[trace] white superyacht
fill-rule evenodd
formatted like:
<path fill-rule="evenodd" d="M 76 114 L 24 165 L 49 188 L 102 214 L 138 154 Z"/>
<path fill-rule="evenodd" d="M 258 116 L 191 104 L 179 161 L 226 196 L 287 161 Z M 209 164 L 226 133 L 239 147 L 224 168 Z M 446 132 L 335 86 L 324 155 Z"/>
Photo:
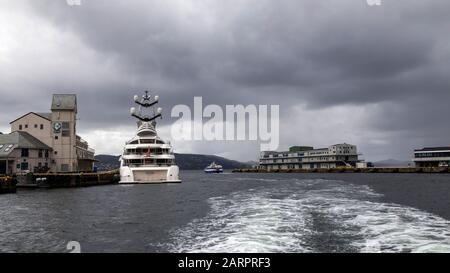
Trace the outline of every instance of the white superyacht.
<path fill-rule="evenodd" d="M 135 103 L 139 105 L 138 110 L 133 106 L 130 110 L 131 115 L 138 119 L 138 129 L 136 135 L 126 143 L 122 156 L 120 158 L 120 184 L 139 184 L 162 183 L 177 183 L 181 182 L 179 175 L 179 168 L 175 163 L 175 157 L 173 153 L 171 144 L 165 142 L 157 135 L 155 119 L 161 118 L 162 108 L 154 109 L 154 105 L 158 103 L 159 96 L 150 96 L 147 90 L 141 99 L 137 94 L 134 98 Z M 152 112 L 152 116 L 143 115 L 142 110 L 147 109 Z"/>

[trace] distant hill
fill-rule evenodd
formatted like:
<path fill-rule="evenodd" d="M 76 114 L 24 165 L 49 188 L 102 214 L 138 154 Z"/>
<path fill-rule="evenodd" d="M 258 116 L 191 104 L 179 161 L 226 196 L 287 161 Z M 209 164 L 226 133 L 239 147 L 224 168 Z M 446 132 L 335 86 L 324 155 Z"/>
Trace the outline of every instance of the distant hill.
<path fill-rule="evenodd" d="M 244 163 L 250 166 L 255 166 L 259 164 L 259 162 L 255 161 L 248 161 Z"/>
<path fill-rule="evenodd" d="M 187 170 L 201 170 L 214 161 L 218 164 L 222 165 L 224 169 L 246 168 L 251 167 L 251 164 L 241 162 L 227 159 L 222 157 L 212 155 L 190 154 L 175 154 L 176 160 L 177 165 L 182 169 Z M 109 155 L 98 155 L 94 158 L 99 161 L 94 164 L 97 166 L 99 171 L 104 170 L 108 170 L 115 169 L 119 168 L 119 156 Z"/>
<path fill-rule="evenodd" d="M 213 161 L 223 166 L 224 169 L 229 169 L 244 168 L 251 167 L 248 164 L 233 160 L 231 160 L 221 157 L 212 155 L 190 154 L 175 154 L 176 158 L 176 162 L 180 169 L 190 170 L 194 170 L 203 169 L 207 166 Z"/>
<path fill-rule="evenodd" d="M 96 155 L 95 158 L 98 162 L 95 162 L 95 166 L 97 167 L 99 171 L 116 169 L 119 168 L 120 165 L 119 160 L 120 156 L 108 155 Z"/>
<path fill-rule="evenodd" d="M 402 161 L 394 159 L 389 159 L 385 160 L 379 161 L 373 163 L 375 167 L 403 167 L 414 166 L 414 163 L 410 161 Z"/>

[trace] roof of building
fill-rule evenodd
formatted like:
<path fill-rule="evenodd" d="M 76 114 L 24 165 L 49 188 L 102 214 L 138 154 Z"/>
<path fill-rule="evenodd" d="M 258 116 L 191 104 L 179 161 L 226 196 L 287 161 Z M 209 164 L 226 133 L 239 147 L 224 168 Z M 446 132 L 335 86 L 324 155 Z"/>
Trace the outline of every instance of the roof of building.
<path fill-rule="evenodd" d="M 261 152 L 267 155 L 272 154 L 292 153 L 301 152 L 306 152 L 323 151 L 328 150 L 330 149 L 326 147 L 322 148 L 315 148 L 311 146 L 293 146 L 289 148 L 289 151 L 263 151 Z M 353 146 L 357 146 L 345 143 L 341 143 L 339 144 L 330 145 L 333 146 L 348 145 Z"/>
<path fill-rule="evenodd" d="M 416 149 L 415 152 L 419 152 L 436 151 L 446 151 L 450 150 L 450 147 L 448 146 L 446 147 L 428 147 L 421 149 Z"/>
<path fill-rule="evenodd" d="M 35 112 L 35 114 L 40 116 L 51 121 L 52 115 L 52 113 Z"/>
<path fill-rule="evenodd" d="M 54 94 L 53 96 L 51 110 L 65 110 L 76 111 L 77 109 L 77 98 L 75 94 Z"/>
<path fill-rule="evenodd" d="M 46 119 L 50 121 L 51 121 L 51 113 L 42 113 L 30 112 L 26 114 L 25 114 L 14 120 L 9 123 L 11 124 L 31 114 L 33 114 L 41 117 L 42 118 Z"/>
<path fill-rule="evenodd" d="M 311 146 L 293 146 L 289 148 L 289 152 L 293 152 L 306 151 L 312 150 L 315 148 Z"/>
<path fill-rule="evenodd" d="M 16 131 L 9 134 L 4 134 L 0 135 L 0 157 L 9 155 L 13 150 L 17 148 L 34 149 L 44 149 L 51 150 L 51 148 L 33 136 L 26 132 Z"/>

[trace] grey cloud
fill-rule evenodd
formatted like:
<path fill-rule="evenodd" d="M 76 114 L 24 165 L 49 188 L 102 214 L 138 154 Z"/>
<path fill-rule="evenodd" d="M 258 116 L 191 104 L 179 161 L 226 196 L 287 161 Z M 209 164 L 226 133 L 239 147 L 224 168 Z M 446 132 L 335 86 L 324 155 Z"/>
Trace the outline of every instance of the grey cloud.
<path fill-rule="evenodd" d="M 28 59 L 31 66 L 25 82 L 19 77 L 0 77 L 2 100 L 2 120 L 15 118 L 20 110 L 29 108 L 21 92 L 33 97 L 34 108 L 41 111 L 48 108 L 50 94 L 54 92 L 76 92 L 79 96 L 81 121 L 86 131 L 101 127 L 110 128 L 133 121 L 127 116 L 133 93 L 151 88 L 161 95 L 161 102 L 167 117 L 171 106 L 181 103 L 191 105 L 194 96 L 204 96 L 204 103 L 225 104 L 281 104 L 282 118 L 286 124 L 295 124 L 296 118 L 290 107 L 301 105 L 310 110 L 320 110 L 321 115 L 326 115 L 330 107 L 338 106 L 379 105 L 380 111 L 367 118 L 368 129 L 384 134 L 391 143 L 398 143 L 399 138 L 409 138 L 411 147 L 430 144 L 445 145 L 450 129 L 443 125 L 450 114 L 447 104 L 450 98 L 449 65 L 444 61 L 450 58 L 447 34 L 450 3 L 444 0 L 431 1 L 385 0 L 381 7 L 369 7 L 364 0 L 330 1 L 326 0 L 283 1 L 124 1 L 84 1 L 81 7 L 70 7 L 63 1 L 23 1 L 23 13 L 47 23 L 56 33 L 61 43 L 70 42 L 66 35 L 78 40 L 86 55 L 79 58 L 87 63 L 53 65 L 53 58 L 60 58 L 66 51 L 63 46 L 57 47 L 61 52 L 47 52 L 46 60 Z M 396 148 L 387 144 L 383 147 L 366 145 L 369 153 L 377 154 L 380 149 L 392 157 L 408 158 L 407 147 Z M 296 133 L 281 127 L 283 140 L 295 142 L 287 134 Z M 216 153 L 226 153 L 231 146 L 217 144 Z M 16 68 L 0 64 L 0 72 Z M 76 58 L 81 53 L 76 49 L 67 59 Z M 41 32 L 30 30 L 39 43 Z M 175 120 L 166 118 L 161 124 L 169 124 Z M 192 145 L 200 151 L 200 145 Z M 70 73 L 61 71 L 70 68 Z"/>

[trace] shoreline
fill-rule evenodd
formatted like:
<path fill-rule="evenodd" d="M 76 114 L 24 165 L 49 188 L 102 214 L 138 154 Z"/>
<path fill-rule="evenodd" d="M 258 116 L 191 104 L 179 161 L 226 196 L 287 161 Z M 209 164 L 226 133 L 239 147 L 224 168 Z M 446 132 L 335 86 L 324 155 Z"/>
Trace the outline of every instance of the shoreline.
<path fill-rule="evenodd" d="M 399 167 L 392 167 L 390 168 L 344 168 L 322 169 L 287 169 L 271 170 L 271 171 L 260 169 L 235 169 L 231 172 L 236 173 L 369 173 L 394 173 L 417 174 L 421 173 L 436 174 L 441 174 L 450 173 L 450 167 L 431 167 L 427 168 Z"/>
<path fill-rule="evenodd" d="M 117 184 L 119 181 L 118 174 L 118 170 L 112 170 L 114 171 L 109 171 L 93 173 L 34 173 L 36 174 L 31 173 L 27 175 L 21 175 L 17 176 L 17 188 L 23 189 L 44 188 L 68 188 L 79 187 L 96 186 L 112 184 Z"/>
<path fill-rule="evenodd" d="M 15 193 L 17 192 L 17 186 L 16 188 L 17 181 L 14 177 L 6 176 L 0 176 L 0 194 L 4 194 Z"/>

